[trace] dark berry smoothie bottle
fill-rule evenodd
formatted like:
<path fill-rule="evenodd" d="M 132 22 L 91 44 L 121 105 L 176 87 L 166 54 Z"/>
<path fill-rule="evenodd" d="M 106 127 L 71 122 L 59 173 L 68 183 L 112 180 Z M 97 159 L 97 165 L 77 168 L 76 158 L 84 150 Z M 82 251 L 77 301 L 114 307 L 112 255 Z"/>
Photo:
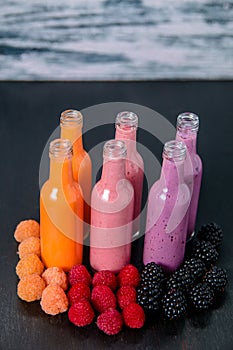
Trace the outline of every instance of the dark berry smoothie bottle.
<path fill-rule="evenodd" d="M 198 207 L 199 196 L 201 184 L 202 176 L 202 162 L 196 150 L 197 135 L 199 127 L 199 116 L 189 112 L 180 114 L 177 118 L 177 130 L 176 139 L 185 143 L 187 150 L 187 156 L 184 165 L 184 177 L 185 181 L 189 188 L 191 197 L 190 205 L 189 210 L 189 218 L 188 227 L 187 240 L 191 238 L 194 235 L 196 219 Z"/>
<path fill-rule="evenodd" d="M 144 264 L 151 262 L 155 262 L 163 267 L 165 271 L 172 272 L 176 270 L 183 261 L 184 257 L 188 222 L 188 211 L 190 200 L 190 195 L 188 187 L 184 181 L 184 162 L 186 155 L 186 147 L 183 142 L 175 141 L 171 141 L 164 144 L 163 155 L 163 161 L 160 178 L 151 188 L 148 199 L 147 219 L 144 246 L 143 260 Z"/>

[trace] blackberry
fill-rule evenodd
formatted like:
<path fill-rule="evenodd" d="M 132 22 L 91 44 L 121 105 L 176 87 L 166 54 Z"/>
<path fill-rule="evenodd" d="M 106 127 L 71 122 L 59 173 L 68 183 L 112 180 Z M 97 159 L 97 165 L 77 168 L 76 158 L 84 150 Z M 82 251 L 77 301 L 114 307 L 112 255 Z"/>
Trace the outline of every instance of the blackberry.
<path fill-rule="evenodd" d="M 214 266 L 206 275 L 204 278 L 204 282 L 208 284 L 215 293 L 218 293 L 223 292 L 227 284 L 228 280 L 226 270 L 222 268 L 218 268 L 217 266 Z"/>
<path fill-rule="evenodd" d="M 160 266 L 153 262 L 146 264 L 142 271 L 141 276 L 142 283 L 146 282 L 147 283 L 152 283 L 159 284 L 163 282 L 165 278 L 165 276 L 161 266 Z"/>
<path fill-rule="evenodd" d="M 172 320 L 177 319 L 184 315 L 186 313 L 187 305 L 186 299 L 184 294 L 181 289 L 176 290 L 174 289 L 169 291 L 163 296 L 162 301 L 162 307 L 165 315 L 168 319 Z"/>
<path fill-rule="evenodd" d="M 139 304 L 143 307 L 146 312 L 154 312 L 158 310 L 160 306 L 161 299 L 162 293 L 162 288 L 165 277 L 162 267 L 153 262 L 152 262 L 145 265 L 142 271 L 141 276 L 141 283 L 137 291 L 137 300 Z"/>
<path fill-rule="evenodd" d="M 190 290 L 189 297 L 191 304 L 195 309 L 200 311 L 203 310 L 210 308 L 210 307 L 213 303 L 214 299 L 214 293 L 212 289 L 205 283 L 199 283 L 196 285 Z"/>
<path fill-rule="evenodd" d="M 215 223 L 208 223 L 210 224 L 203 225 L 198 232 L 198 234 L 197 235 L 200 240 L 209 241 L 214 247 L 218 249 L 221 246 L 223 237 L 223 233 L 221 227 L 219 226 Z"/>
<path fill-rule="evenodd" d="M 146 312 L 156 312 L 160 307 L 162 292 L 161 285 L 158 283 L 144 282 L 138 287 L 137 292 L 137 301 L 139 305 L 141 305 Z"/>
<path fill-rule="evenodd" d="M 183 264 L 184 269 L 188 269 L 194 277 L 194 281 L 195 281 L 204 275 L 206 270 L 205 264 L 202 260 L 194 258 L 192 258 L 190 259 L 185 261 L 184 266 Z"/>
<path fill-rule="evenodd" d="M 170 290 L 177 290 L 179 289 L 188 290 L 193 283 L 194 281 L 194 277 L 191 271 L 186 268 L 182 267 L 181 268 L 174 272 L 167 281 L 167 289 Z"/>
<path fill-rule="evenodd" d="M 210 242 L 206 241 L 201 241 L 197 243 L 194 249 L 193 256 L 194 258 L 201 259 L 205 264 L 208 267 L 215 263 L 218 260 L 219 254 L 212 244 Z"/>
<path fill-rule="evenodd" d="M 191 240 L 186 243 L 185 254 L 185 260 L 188 260 L 193 257 L 194 253 L 196 249 L 197 245 L 199 245 L 200 242 L 199 241 L 197 238 L 197 236 L 194 236 Z"/>

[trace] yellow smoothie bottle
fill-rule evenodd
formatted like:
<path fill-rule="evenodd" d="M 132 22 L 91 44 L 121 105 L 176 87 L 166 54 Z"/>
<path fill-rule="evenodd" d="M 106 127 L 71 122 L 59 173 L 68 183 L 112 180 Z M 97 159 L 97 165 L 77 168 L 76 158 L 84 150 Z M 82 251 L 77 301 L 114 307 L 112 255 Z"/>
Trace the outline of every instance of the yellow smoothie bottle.
<path fill-rule="evenodd" d="M 82 263 L 83 241 L 83 213 L 84 209 L 82 192 L 79 186 L 73 179 L 72 166 L 72 145 L 69 140 L 61 139 L 56 139 L 50 143 L 49 155 L 50 157 L 50 173 L 49 178 L 44 184 L 41 190 L 40 197 L 40 221 L 41 243 L 41 257 L 46 267 L 60 267 L 68 272 L 75 264 Z"/>
<path fill-rule="evenodd" d="M 60 122 L 61 132 L 61 138 L 67 139 L 71 141 L 73 146 L 73 156 L 72 161 L 73 175 L 74 179 L 81 187 L 84 199 L 84 237 L 87 237 L 89 233 L 90 215 L 90 198 L 91 194 L 92 174 L 92 165 L 91 160 L 88 154 L 83 147 L 82 137 L 83 117 L 79 111 L 70 109 L 65 111 L 61 114 Z"/>

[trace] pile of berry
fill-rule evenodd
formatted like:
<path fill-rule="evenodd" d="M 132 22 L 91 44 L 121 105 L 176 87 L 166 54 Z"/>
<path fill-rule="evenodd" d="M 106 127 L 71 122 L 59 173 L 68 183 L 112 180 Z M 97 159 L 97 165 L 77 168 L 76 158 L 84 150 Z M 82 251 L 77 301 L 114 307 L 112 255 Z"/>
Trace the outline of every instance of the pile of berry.
<path fill-rule="evenodd" d="M 94 322 L 97 316 L 96 323 L 99 329 L 110 336 L 119 333 L 124 325 L 131 328 L 142 328 L 145 322 L 145 313 L 155 313 L 161 310 L 165 317 L 171 320 L 177 319 L 182 316 L 188 311 L 199 311 L 208 309 L 213 305 L 217 297 L 223 293 L 227 284 L 227 275 L 224 269 L 216 266 L 223 237 L 222 229 L 214 223 L 202 226 L 192 244 L 181 267 L 172 274 L 166 275 L 161 267 L 153 262 L 146 265 L 142 271 L 141 276 L 136 266 L 128 265 L 122 268 L 118 275 L 106 270 L 95 273 L 93 278 L 84 265 L 76 265 L 69 271 L 68 276 L 61 268 L 53 267 L 44 270 L 44 266 L 40 258 L 40 225 L 34 220 L 24 220 L 17 226 L 14 236 L 19 243 L 18 251 L 20 259 L 16 267 L 16 272 L 20 280 L 17 289 L 18 296 L 23 300 L 29 302 L 40 300 L 41 310 L 50 315 L 55 315 L 68 311 L 68 319 L 78 327 L 86 326 Z"/>
<path fill-rule="evenodd" d="M 97 314 L 97 325 L 100 330 L 109 335 L 113 335 L 120 332 L 124 324 L 131 328 L 140 328 L 144 325 L 145 319 L 145 314 L 143 309 L 140 305 L 136 303 L 137 297 L 136 289 L 139 285 L 140 281 L 140 274 L 136 267 L 132 265 L 127 265 L 121 270 L 117 276 L 112 272 L 107 270 L 96 272 L 92 278 L 90 274 L 84 265 L 75 265 L 70 271 L 68 277 L 71 288 L 68 293 L 68 298 L 71 305 L 68 312 L 68 316 L 70 321 L 77 326 L 82 327 L 91 324 L 95 318 L 95 314 Z"/>
<path fill-rule="evenodd" d="M 40 243 L 40 226 L 38 222 L 34 220 L 23 220 L 18 224 L 14 233 L 14 237 L 19 244 L 18 248 L 19 260 L 16 267 L 16 273 L 20 280 L 19 281 L 17 287 L 17 293 L 20 299 L 29 302 L 40 300 L 41 307 L 44 312 L 50 315 L 56 315 L 67 311 L 68 309 L 69 302 L 65 292 L 68 287 L 68 279 L 66 274 L 60 267 L 51 267 L 45 270 L 44 269 L 44 265 L 40 258 L 41 254 Z"/>
<path fill-rule="evenodd" d="M 177 319 L 182 316 L 188 311 L 199 311 L 208 309 L 213 305 L 219 295 L 224 292 L 227 282 L 227 275 L 225 269 L 215 266 L 219 256 L 219 249 L 221 245 L 223 236 L 222 229 L 214 223 L 210 223 L 202 226 L 193 242 L 184 262 L 180 268 L 170 275 L 165 275 L 161 267 L 152 262 L 145 266 L 141 274 L 141 282 L 137 292 L 138 303 L 143 307 L 146 312 L 153 313 L 159 310 L 163 312 L 166 317 L 171 320 Z"/>
<path fill-rule="evenodd" d="M 132 265 L 127 265 L 121 270 L 117 276 L 112 271 L 101 271 L 94 274 L 93 278 L 84 265 L 76 265 L 69 271 L 68 276 L 60 267 L 50 267 L 44 270 L 44 265 L 40 258 L 41 253 L 40 246 L 40 228 L 39 223 L 34 220 L 24 220 L 17 225 L 14 235 L 16 241 L 20 243 L 18 247 L 18 252 L 20 259 L 16 267 L 16 273 L 19 278 L 17 289 L 17 293 L 20 299 L 29 302 L 40 300 L 41 309 L 47 314 L 54 315 L 68 311 L 68 317 L 71 322 L 77 326 L 82 327 L 91 324 L 97 316 L 97 325 L 100 330 L 109 335 L 113 335 L 120 332 L 124 324 L 131 328 L 140 328 L 144 325 L 145 319 L 145 314 L 143 309 L 137 302 L 137 294 L 136 289 L 139 285 L 140 281 L 140 274 L 136 267 Z"/>

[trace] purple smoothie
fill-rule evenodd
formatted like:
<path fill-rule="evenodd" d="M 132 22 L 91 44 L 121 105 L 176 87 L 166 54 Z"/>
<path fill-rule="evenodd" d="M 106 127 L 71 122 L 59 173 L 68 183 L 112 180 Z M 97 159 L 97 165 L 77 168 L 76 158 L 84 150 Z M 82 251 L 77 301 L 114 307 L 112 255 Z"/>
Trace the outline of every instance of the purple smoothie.
<path fill-rule="evenodd" d="M 153 185 L 149 193 L 147 215 L 146 229 L 144 245 L 143 260 L 144 264 L 151 262 L 155 262 L 163 267 L 165 271 L 172 272 L 176 270 L 183 261 L 184 257 L 188 222 L 188 209 L 190 201 L 190 195 L 188 187 L 184 182 L 184 161 L 186 153 L 186 147 L 182 142 L 170 141 L 165 144 L 163 154 L 163 162 L 160 179 Z"/>
<path fill-rule="evenodd" d="M 177 121 L 177 132 L 176 139 L 185 143 L 187 150 L 187 155 L 186 159 L 184 163 L 184 176 L 185 182 L 188 186 L 190 191 L 191 199 L 189 209 L 189 217 L 187 239 L 189 239 L 194 235 L 195 229 L 196 219 L 198 208 L 199 197 L 202 177 L 202 162 L 199 156 L 196 151 L 197 135 L 198 130 L 199 126 L 199 120 L 198 116 L 192 113 L 183 113 L 178 116 Z"/>

